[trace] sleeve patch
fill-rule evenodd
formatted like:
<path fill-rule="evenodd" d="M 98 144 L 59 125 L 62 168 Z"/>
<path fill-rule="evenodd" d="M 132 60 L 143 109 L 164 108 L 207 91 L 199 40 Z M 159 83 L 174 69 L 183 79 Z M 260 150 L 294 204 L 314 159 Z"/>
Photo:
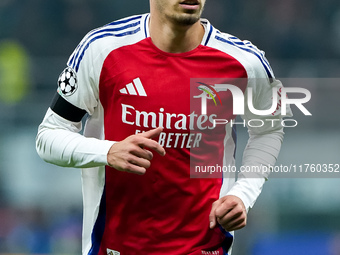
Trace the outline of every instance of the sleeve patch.
<path fill-rule="evenodd" d="M 73 94 L 78 89 L 77 78 L 75 71 L 72 68 L 68 67 L 67 68 L 63 70 L 58 79 L 58 93 L 61 95 L 65 96 L 69 96 Z"/>

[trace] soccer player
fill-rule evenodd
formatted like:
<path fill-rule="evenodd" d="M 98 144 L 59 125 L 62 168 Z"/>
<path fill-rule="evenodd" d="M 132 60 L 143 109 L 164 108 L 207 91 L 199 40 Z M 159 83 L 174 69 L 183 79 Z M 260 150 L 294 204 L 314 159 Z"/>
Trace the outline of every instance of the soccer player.
<path fill-rule="evenodd" d="M 206 0 L 150 0 L 150 13 L 124 18 L 89 32 L 80 43 L 68 60 L 67 67 L 59 77 L 57 93 L 39 128 L 36 143 L 38 153 L 45 161 L 61 166 L 82 168 L 82 177 L 84 208 L 82 254 L 148 254 L 194 255 L 203 254 L 231 254 L 234 231 L 246 226 L 248 210 L 254 205 L 268 174 L 258 173 L 249 178 L 245 172 L 240 173 L 236 182 L 234 172 L 230 171 L 209 175 L 206 171 L 196 172 L 193 163 L 202 166 L 234 166 L 235 137 L 234 126 L 230 124 L 235 118 L 234 107 L 243 108 L 243 104 L 234 106 L 233 102 L 239 102 L 234 93 L 248 94 L 251 88 L 252 103 L 255 109 L 265 111 L 271 108 L 273 98 L 282 85 L 274 76 L 264 54 L 249 42 L 240 40 L 213 27 L 208 20 L 200 18 Z M 265 116 L 256 116 L 247 105 L 241 116 L 248 125 L 250 137 L 243 158 L 243 166 L 274 165 L 284 136 L 280 122 L 280 104 Z M 82 129 L 82 117 L 87 116 L 83 134 L 78 134 Z M 257 125 L 248 121 L 255 118 L 265 124 Z"/>

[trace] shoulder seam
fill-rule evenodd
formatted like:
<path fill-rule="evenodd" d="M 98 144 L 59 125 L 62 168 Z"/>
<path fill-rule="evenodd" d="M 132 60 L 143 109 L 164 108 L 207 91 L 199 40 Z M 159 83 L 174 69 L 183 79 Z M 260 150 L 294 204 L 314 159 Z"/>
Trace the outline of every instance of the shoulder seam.
<path fill-rule="evenodd" d="M 265 70 L 269 79 L 273 79 L 274 77 L 273 72 L 270 65 L 264 55 L 264 52 L 259 50 L 259 49 L 248 41 L 243 41 L 238 38 L 233 36 L 229 36 L 226 34 L 218 33 L 215 37 L 215 39 L 223 43 L 226 43 L 232 46 L 236 47 L 241 50 L 252 54 L 257 57 L 261 64 Z"/>
<path fill-rule="evenodd" d="M 107 37 L 122 37 L 135 34 L 142 30 L 140 26 L 141 24 L 142 15 L 137 15 L 139 16 L 134 16 L 123 19 L 116 21 L 110 23 L 97 29 L 95 29 L 88 33 L 80 43 L 76 49 L 71 56 L 69 61 L 68 61 L 67 65 L 73 68 L 77 72 L 79 68 L 81 62 L 87 49 L 89 48 L 92 43 L 100 39 Z"/>

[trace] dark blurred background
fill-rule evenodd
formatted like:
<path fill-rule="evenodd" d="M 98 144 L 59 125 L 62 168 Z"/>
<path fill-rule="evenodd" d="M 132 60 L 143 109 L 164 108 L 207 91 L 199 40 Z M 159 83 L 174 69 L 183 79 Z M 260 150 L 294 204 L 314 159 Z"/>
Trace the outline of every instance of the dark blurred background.
<path fill-rule="evenodd" d="M 148 12 L 148 1 L 134 0 L 127 1 L 99 0 L 0 0 L 0 253 L 43 254 L 81 254 L 82 197 L 79 170 L 59 168 L 43 162 L 35 153 L 35 138 L 37 129 L 56 89 L 56 81 L 59 74 L 65 67 L 67 59 L 84 35 L 94 28 L 126 16 Z M 307 88 L 313 95 L 308 107 L 314 116 L 307 117 L 300 114 L 298 109 L 293 109 L 299 123 L 298 127 L 286 129 L 286 138 L 277 164 L 340 164 L 340 146 L 339 81 L 340 67 L 340 1 L 333 0 L 208 0 L 203 16 L 209 19 L 213 25 L 223 31 L 251 41 L 261 49 L 265 50 L 277 77 L 284 82 Z M 234 255 L 340 255 L 340 178 L 330 178 L 327 174 L 317 178 L 273 178 L 269 180 L 255 206 L 249 213 L 249 222 L 246 228 L 236 233 Z M 247 137 L 245 130 L 240 129 L 238 163 Z"/>

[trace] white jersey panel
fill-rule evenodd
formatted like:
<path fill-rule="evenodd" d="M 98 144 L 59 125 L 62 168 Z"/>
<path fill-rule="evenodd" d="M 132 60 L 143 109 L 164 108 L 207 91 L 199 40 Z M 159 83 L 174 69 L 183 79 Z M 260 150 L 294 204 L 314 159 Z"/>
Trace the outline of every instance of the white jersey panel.
<path fill-rule="evenodd" d="M 74 70 L 77 76 L 78 88 L 71 96 L 62 96 L 68 101 L 79 108 L 87 111 L 91 115 L 93 114 L 99 102 L 99 90 L 98 88 L 101 71 L 104 62 L 109 53 L 120 47 L 133 44 L 145 38 L 144 23 L 148 16 L 147 14 L 143 15 L 138 15 L 116 21 L 97 29 L 93 30 L 87 34 L 75 50 L 69 59 L 67 65 Z"/>

